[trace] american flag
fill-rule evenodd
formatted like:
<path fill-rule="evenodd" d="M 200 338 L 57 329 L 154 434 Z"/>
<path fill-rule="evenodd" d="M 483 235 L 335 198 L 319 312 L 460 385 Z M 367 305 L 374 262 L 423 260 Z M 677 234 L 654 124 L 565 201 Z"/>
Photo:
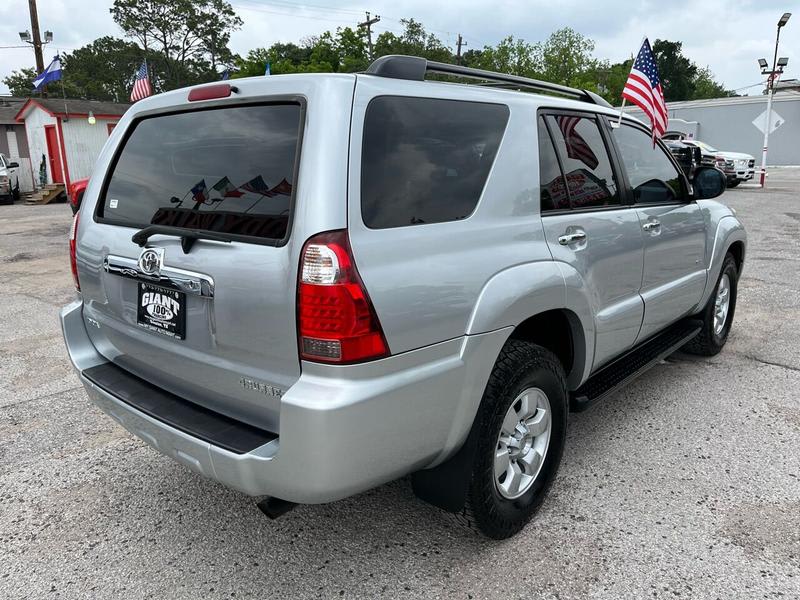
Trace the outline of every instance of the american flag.
<path fill-rule="evenodd" d="M 666 130 L 668 121 L 668 113 L 665 103 L 663 91 L 655 59 L 650 46 L 649 40 L 645 39 L 637 57 L 634 62 L 629 76 L 623 90 L 622 97 L 641 108 L 651 121 L 654 141 L 656 136 L 661 137 Z"/>
<path fill-rule="evenodd" d="M 152 95 L 152 91 L 149 79 L 147 65 L 145 60 L 140 67 L 136 74 L 135 80 L 130 99 L 132 103 Z"/>
<path fill-rule="evenodd" d="M 582 162 L 592 170 L 596 168 L 599 164 L 597 157 L 583 137 L 575 130 L 582 118 L 578 116 L 558 116 L 557 121 L 559 128 L 563 135 L 566 147 L 568 157 Z"/>

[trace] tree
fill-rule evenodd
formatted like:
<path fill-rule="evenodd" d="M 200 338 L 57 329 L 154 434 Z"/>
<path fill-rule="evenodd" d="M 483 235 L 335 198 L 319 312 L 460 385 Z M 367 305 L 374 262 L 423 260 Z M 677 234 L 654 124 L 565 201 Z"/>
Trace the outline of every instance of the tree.
<path fill-rule="evenodd" d="M 693 62 L 682 54 L 682 43 L 665 40 L 656 40 L 652 47 L 655 56 L 664 93 L 666 102 L 674 101 L 687 100 L 694 97 L 694 81 L 697 75 L 698 68 Z"/>
<path fill-rule="evenodd" d="M 554 31 L 541 46 L 541 68 L 543 77 L 548 81 L 564 85 L 586 87 L 586 74 L 596 72 L 597 63 L 592 56 L 595 46 L 594 41 L 568 27 Z"/>
<path fill-rule="evenodd" d="M 97 39 L 88 45 L 62 56 L 62 61 L 64 81 L 74 87 L 76 97 L 117 102 L 128 102 L 135 74 L 143 60 L 143 52 L 136 44 L 108 36 Z"/>
<path fill-rule="evenodd" d="M 613 105 L 617 105 L 621 102 L 623 89 L 630 73 L 633 62 L 634 60 L 630 59 L 619 63 L 611 64 L 607 63 L 599 69 L 597 79 L 599 83 L 600 92 L 603 97 Z"/>
<path fill-rule="evenodd" d="M 693 83 L 694 87 L 694 91 L 692 99 L 708 99 L 735 96 L 737 93 L 725 89 L 723 85 L 715 81 L 713 75 L 708 67 L 698 69 L 697 74 Z"/>
<path fill-rule="evenodd" d="M 400 36 L 390 32 L 383 32 L 378 36 L 374 48 L 375 57 L 397 54 L 420 56 L 433 61 L 454 63 L 453 53 L 434 34 L 427 32 L 422 24 L 414 19 L 400 19 L 404 29 Z"/>
<path fill-rule="evenodd" d="M 270 73 L 275 74 L 310 72 L 348 72 L 363 71 L 369 64 L 366 41 L 363 33 L 347 27 L 337 29 L 335 34 L 327 31 L 320 35 L 304 39 L 300 45 L 289 43 L 277 43 L 267 48 L 261 48 L 250 51 L 245 58 L 234 59 L 236 70 L 233 77 L 264 76 L 266 64 L 270 62 Z"/>
<path fill-rule="evenodd" d="M 232 63 L 233 57 L 228 47 L 231 33 L 240 27 L 242 22 L 229 3 L 224 0 L 115 0 L 110 11 L 115 21 L 129 37 L 138 41 L 146 53 L 153 51 L 157 53 L 158 68 L 164 73 L 164 80 L 159 83 L 163 89 L 171 89 L 216 78 L 216 65 L 226 65 Z"/>
<path fill-rule="evenodd" d="M 537 44 L 531 44 L 520 38 L 509 36 L 502 40 L 495 46 L 486 46 L 480 51 L 470 51 L 464 54 L 463 61 L 466 66 L 474 67 L 513 75 L 537 78 L 541 76 L 541 47 Z"/>
<path fill-rule="evenodd" d="M 37 76 L 35 68 L 24 68 L 19 70 L 15 70 L 8 76 L 3 79 L 3 83 L 8 87 L 12 96 L 22 97 L 31 96 L 33 88 L 33 81 Z"/>

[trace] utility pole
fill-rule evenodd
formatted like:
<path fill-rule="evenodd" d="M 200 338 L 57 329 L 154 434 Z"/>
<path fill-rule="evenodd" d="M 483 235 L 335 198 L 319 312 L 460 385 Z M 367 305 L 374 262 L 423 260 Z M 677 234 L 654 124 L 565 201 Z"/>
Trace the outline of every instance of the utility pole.
<path fill-rule="evenodd" d="M 37 72 L 38 75 L 44 71 L 44 66 L 40 33 L 36 0 L 29 0 L 29 5 L 32 34 L 32 44 L 34 48 Z"/>
<path fill-rule="evenodd" d="M 462 65 L 462 46 L 468 46 L 467 42 L 463 40 L 462 36 L 459 32 L 457 40 L 457 64 Z"/>
<path fill-rule="evenodd" d="M 369 12 L 366 12 L 366 21 L 359 23 L 358 26 L 360 29 L 366 27 L 368 38 L 369 57 L 371 61 L 373 58 L 373 47 L 371 31 L 371 26 L 380 21 L 381 19 L 380 15 L 376 15 L 372 19 Z"/>

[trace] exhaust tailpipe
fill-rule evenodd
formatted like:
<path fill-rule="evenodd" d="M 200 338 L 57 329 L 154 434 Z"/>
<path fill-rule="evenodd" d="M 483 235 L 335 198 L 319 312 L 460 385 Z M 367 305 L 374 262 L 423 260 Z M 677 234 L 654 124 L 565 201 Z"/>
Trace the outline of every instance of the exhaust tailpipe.
<path fill-rule="evenodd" d="M 268 517 L 273 520 L 289 512 L 297 506 L 296 503 L 273 497 L 266 497 L 257 503 L 258 508 Z"/>

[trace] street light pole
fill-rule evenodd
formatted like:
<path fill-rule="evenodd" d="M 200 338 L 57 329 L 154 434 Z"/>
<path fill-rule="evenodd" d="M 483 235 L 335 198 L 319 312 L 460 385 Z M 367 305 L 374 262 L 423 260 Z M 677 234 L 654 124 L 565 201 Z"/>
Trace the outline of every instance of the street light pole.
<path fill-rule="evenodd" d="M 762 158 L 760 184 L 764 188 L 766 179 L 766 170 L 768 147 L 769 135 L 772 122 L 772 107 L 774 90 L 776 75 L 782 72 L 782 68 L 779 72 L 777 63 L 779 42 L 781 28 L 786 25 L 792 13 L 784 13 L 778 23 L 773 63 L 768 82 L 768 98 L 767 107 L 766 126 L 764 132 L 764 139 L 762 153 Z"/>

